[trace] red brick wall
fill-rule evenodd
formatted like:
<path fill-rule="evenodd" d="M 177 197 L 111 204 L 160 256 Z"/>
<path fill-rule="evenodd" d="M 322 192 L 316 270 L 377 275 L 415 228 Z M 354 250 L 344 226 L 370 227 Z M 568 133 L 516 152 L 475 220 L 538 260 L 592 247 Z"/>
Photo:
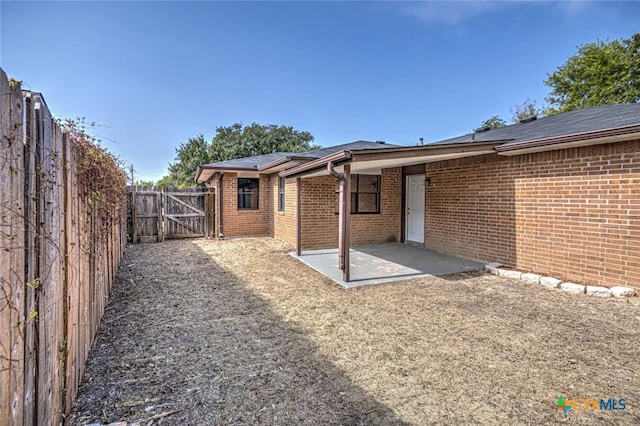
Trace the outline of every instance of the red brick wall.
<path fill-rule="evenodd" d="M 487 262 L 500 262 L 516 268 L 573 281 L 604 285 L 626 285 L 640 288 L 640 170 L 640 141 L 635 141 L 528 154 L 510 157 L 491 155 L 426 164 L 426 175 L 431 178 L 431 184 L 426 189 L 425 244 L 427 248 Z"/>
<path fill-rule="evenodd" d="M 338 246 L 338 215 L 336 215 L 336 191 L 335 178 L 331 176 L 302 179 L 302 249 L 333 248 Z M 357 245 L 400 241 L 401 193 L 401 169 L 383 169 L 381 180 L 381 214 L 351 214 L 351 245 Z M 295 216 L 293 216 L 293 235 L 295 243 Z"/>
<path fill-rule="evenodd" d="M 383 243 L 400 241 L 400 234 L 402 207 L 402 172 L 401 168 L 395 168 L 391 169 L 383 169 L 381 178 L 380 205 L 381 205 L 380 214 L 351 214 L 351 245 L 357 245 Z"/>
<path fill-rule="evenodd" d="M 269 235 L 270 200 L 271 196 L 269 189 L 269 180 L 268 176 L 260 175 L 259 200 L 259 210 L 240 210 L 236 207 L 238 202 L 237 195 L 237 181 L 238 177 L 236 173 L 226 172 L 223 178 L 223 233 L 225 237 Z M 219 208 L 218 200 L 219 192 L 216 192 L 216 219 L 217 227 L 219 230 Z M 218 184 L 218 175 L 216 174 L 211 181 L 211 185 L 217 188 Z M 218 230 L 215 234 L 219 234 Z"/>
<path fill-rule="evenodd" d="M 271 186 L 270 192 L 272 195 L 271 208 L 273 213 L 271 216 L 271 226 L 269 230 L 269 235 L 282 240 L 293 245 L 296 243 L 296 179 L 287 179 L 285 185 L 285 207 L 284 211 L 279 211 L 279 178 L 277 173 L 270 175 L 269 185 Z"/>

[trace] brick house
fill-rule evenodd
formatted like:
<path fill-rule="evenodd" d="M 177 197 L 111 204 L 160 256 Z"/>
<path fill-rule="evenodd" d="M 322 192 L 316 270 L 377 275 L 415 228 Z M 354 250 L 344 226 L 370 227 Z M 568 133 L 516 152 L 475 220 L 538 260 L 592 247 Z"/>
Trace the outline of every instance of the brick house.
<path fill-rule="evenodd" d="M 589 108 L 527 121 L 497 129 L 479 129 L 474 133 L 421 146 L 409 147 L 362 141 L 302 154 L 278 153 L 199 166 L 196 180 L 215 188 L 218 194 L 219 234 L 226 236 L 269 235 L 296 245 L 297 251 L 338 246 L 342 265 L 348 265 L 349 246 L 397 241 L 410 243 L 441 252 L 484 262 L 497 262 L 520 269 L 596 285 L 625 285 L 640 289 L 640 103 Z"/>

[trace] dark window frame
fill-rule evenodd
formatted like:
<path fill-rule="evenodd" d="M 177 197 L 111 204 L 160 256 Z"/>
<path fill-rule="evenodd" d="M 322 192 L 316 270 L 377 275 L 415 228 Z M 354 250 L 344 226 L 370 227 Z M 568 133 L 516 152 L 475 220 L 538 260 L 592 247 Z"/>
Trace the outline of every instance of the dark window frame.
<path fill-rule="evenodd" d="M 280 212 L 284 212 L 285 210 L 285 190 L 286 182 L 284 177 L 279 177 L 278 190 L 278 211 Z"/>
<path fill-rule="evenodd" d="M 352 176 L 351 195 L 351 214 L 381 214 L 381 175 L 353 174 Z M 376 211 L 360 211 L 359 200 L 361 194 L 363 195 L 367 194 L 375 196 Z M 361 190 L 359 186 L 360 180 L 360 176 L 375 176 L 376 178 L 375 191 L 369 190 Z M 336 190 L 336 197 L 338 208 L 339 206 L 339 189 Z M 336 214 L 340 213 L 336 209 Z M 338 188 L 338 184 L 335 186 Z"/>
<path fill-rule="evenodd" d="M 260 209 L 259 199 L 260 185 L 260 178 L 237 178 L 237 191 L 238 195 L 237 208 L 244 211 L 249 210 L 255 211 Z M 255 202 L 256 207 L 251 207 L 253 203 L 252 198 L 254 195 L 256 199 Z M 251 191 L 255 188 L 255 192 Z M 253 183 L 254 185 L 248 186 Z"/>

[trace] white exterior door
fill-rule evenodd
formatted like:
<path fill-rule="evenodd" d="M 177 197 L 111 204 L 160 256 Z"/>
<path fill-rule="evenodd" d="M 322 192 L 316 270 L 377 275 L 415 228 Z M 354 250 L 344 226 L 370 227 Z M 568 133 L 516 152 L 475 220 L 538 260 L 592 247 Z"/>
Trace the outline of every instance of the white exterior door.
<path fill-rule="evenodd" d="M 406 235 L 406 240 L 411 242 L 424 243 L 424 222 L 425 196 L 424 175 L 410 175 L 406 177 L 406 209 L 405 213 Z"/>

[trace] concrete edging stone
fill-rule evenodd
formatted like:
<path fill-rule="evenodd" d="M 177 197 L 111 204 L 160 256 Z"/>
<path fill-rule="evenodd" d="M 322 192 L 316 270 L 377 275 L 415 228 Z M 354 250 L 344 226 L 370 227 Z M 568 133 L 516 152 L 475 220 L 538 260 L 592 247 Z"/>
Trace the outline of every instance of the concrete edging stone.
<path fill-rule="evenodd" d="M 634 297 L 635 291 L 632 287 L 616 286 L 609 288 L 602 286 L 597 286 L 585 285 L 563 281 L 556 278 L 543 276 L 531 273 L 525 273 L 515 270 L 503 268 L 501 263 L 491 263 L 485 265 L 485 269 L 491 273 L 498 276 L 510 279 L 515 279 L 529 283 L 538 284 L 554 289 L 560 289 L 567 292 L 575 294 L 586 294 L 590 296 L 606 298 L 611 297 L 623 298 Z"/>

